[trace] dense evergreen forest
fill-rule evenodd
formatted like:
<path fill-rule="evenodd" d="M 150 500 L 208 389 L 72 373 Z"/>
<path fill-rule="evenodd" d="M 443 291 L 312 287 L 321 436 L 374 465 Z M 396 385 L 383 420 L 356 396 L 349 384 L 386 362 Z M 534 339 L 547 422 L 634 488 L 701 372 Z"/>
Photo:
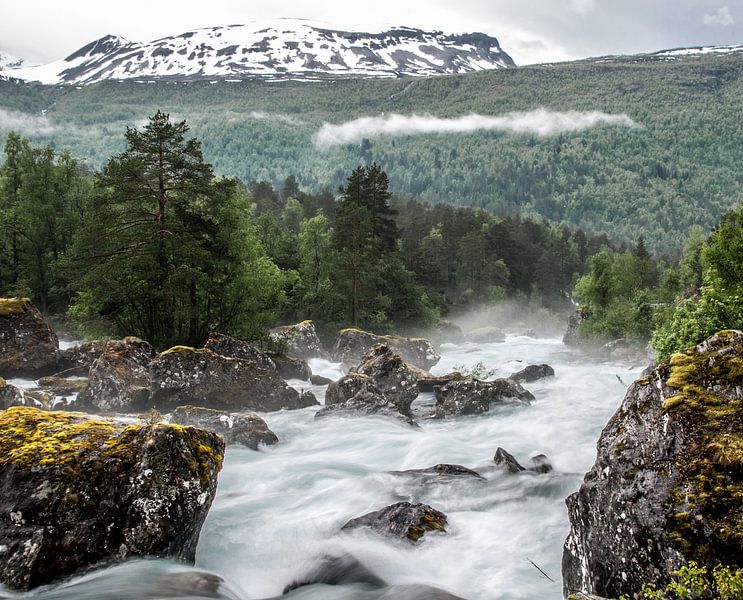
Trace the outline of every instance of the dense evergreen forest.
<path fill-rule="evenodd" d="M 79 88 L 38 86 L 9 81 L 0 81 L 0 100 L 6 129 L 15 126 L 37 144 L 53 143 L 95 170 L 101 168 L 112 154 L 124 150 L 123 129 L 162 109 L 189 122 L 216 174 L 247 181 L 266 181 L 279 190 L 288 176 L 293 174 L 301 189 L 312 195 L 339 188 L 358 164 L 382 164 L 397 198 L 483 208 L 499 216 L 533 215 L 595 235 L 606 233 L 614 243 L 633 245 L 641 233 L 650 254 L 679 254 L 692 227 L 699 226 L 706 235 L 743 195 L 743 123 L 743 58 L 736 56 L 700 56 L 668 61 L 635 58 L 586 61 L 422 79 L 325 81 L 321 82 L 108 82 Z M 395 113 L 456 117 L 469 114 L 502 115 L 511 111 L 530 111 L 541 107 L 557 111 L 598 111 L 630 117 L 639 127 L 598 126 L 574 132 L 545 136 L 483 132 L 372 137 L 322 150 L 313 145 L 313 137 L 324 123 L 341 123 L 366 116 Z"/>

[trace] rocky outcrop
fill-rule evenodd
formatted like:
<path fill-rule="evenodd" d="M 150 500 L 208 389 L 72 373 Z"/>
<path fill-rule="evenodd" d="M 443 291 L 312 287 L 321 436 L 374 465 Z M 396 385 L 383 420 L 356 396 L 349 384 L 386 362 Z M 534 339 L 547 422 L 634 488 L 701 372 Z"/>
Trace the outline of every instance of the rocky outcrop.
<path fill-rule="evenodd" d="M 543 474 L 551 472 L 553 468 L 548 458 L 543 454 L 539 454 L 529 459 L 530 467 L 524 467 L 516 460 L 514 456 L 501 447 L 498 447 L 494 456 L 494 460 L 495 464 L 503 468 L 508 472 L 514 474 L 527 471 L 531 471 L 536 473 Z"/>
<path fill-rule="evenodd" d="M 506 338 L 505 334 L 502 329 L 494 326 L 488 326 L 475 329 L 467 332 L 466 336 L 468 341 L 478 343 L 484 343 L 503 342 Z"/>
<path fill-rule="evenodd" d="M 518 383 L 536 381 L 543 378 L 552 377 L 555 375 L 554 369 L 550 366 L 546 364 L 542 364 L 538 365 L 529 365 L 523 369 L 510 375 L 508 378 L 509 379 Z"/>
<path fill-rule="evenodd" d="M 271 330 L 269 334 L 271 340 L 288 356 L 301 359 L 309 359 L 323 356 L 323 352 L 321 344 L 316 332 L 314 324 L 310 319 L 297 324 L 278 327 Z"/>
<path fill-rule="evenodd" d="M 265 421 L 257 415 L 251 414 L 230 413 L 196 406 L 180 406 L 175 409 L 170 417 L 170 423 L 197 427 L 220 434 L 227 445 L 237 444 L 245 446 L 254 450 L 258 450 L 259 445 L 272 445 L 278 443 L 278 437 L 269 428 Z"/>
<path fill-rule="evenodd" d="M 433 531 L 445 532 L 445 526 L 447 522 L 447 515 L 425 504 L 412 504 L 408 502 L 400 502 L 351 520 L 346 523 L 341 529 L 346 530 L 367 528 L 381 535 L 389 536 L 416 542 L 422 538 L 426 532 Z"/>
<path fill-rule="evenodd" d="M 150 384 L 148 368 L 156 353 L 152 346 L 139 338 L 129 337 L 120 340 L 107 341 L 104 350 L 92 364 L 89 371 L 89 381 L 88 388 L 82 391 L 78 397 L 78 403 L 94 411 L 107 412 L 134 412 L 147 406 L 150 394 Z"/>
<path fill-rule="evenodd" d="M 149 365 L 149 378 L 152 404 L 161 411 L 182 405 L 196 405 L 219 410 L 240 411 L 250 410 L 265 411 L 302 408 L 317 404 L 317 400 L 308 392 L 301 394 L 287 385 L 274 370 L 260 368 L 254 361 L 222 356 L 208 349 L 197 349 L 178 346 L 159 354 Z"/>
<path fill-rule="evenodd" d="M 493 381 L 484 381 L 472 378 L 456 380 L 434 389 L 436 401 L 434 417 L 441 418 L 452 416 L 480 414 L 489 411 L 492 405 L 509 401 L 523 402 L 527 404 L 534 399 L 533 395 L 518 384 L 508 379 L 497 379 Z"/>
<path fill-rule="evenodd" d="M 328 385 L 325 400 L 325 406 L 316 413 L 315 418 L 321 418 L 333 415 L 352 416 L 366 416 L 370 415 L 390 417 L 410 425 L 417 425 L 409 414 L 400 413 L 399 406 L 380 390 L 369 376 L 353 372 Z"/>
<path fill-rule="evenodd" d="M 603 431 L 598 442 L 596 463 L 587 474 L 579 491 L 567 499 L 571 528 L 563 553 L 563 579 L 565 593 L 579 591 L 614 598 L 622 594 L 635 594 L 644 583 L 665 584 L 672 572 L 691 560 L 711 568 L 718 563 L 736 568 L 742 567 L 743 515 L 740 510 L 743 491 L 743 338 L 742 332 L 721 332 L 697 347 L 673 356 L 670 361 L 657 367 L 649 377 L 637 380 L 628 390 L 623 403 Z"/>
<path fill-rule="evenodd" d="M 58 357 L 58 340 L 56 335 L 38 310 L 28 298 L 0 298 L 0 376 L 31 376 L 49 374 L 55 371 Z"/>
<path fill-rule="evenodd" d="M 358 364 L 365 354 L 374 346 L 378 344 L 385 344 L 401 355 L 405 362 L 425 370 L 429 369 L 439 362 L 440 356 L 433 347 L 428 339 L 420 338 L 407 338 L 396 336 L 382 336 L 361 330 L 352 328 L 340 330 L 332 354 L 334 360 L 350 365 Z"/>
<path fill-rule="evenodd" d="M 166 557 L 193 562 L 200 530 L 216 491 L 217 476 L 222 464 L 224 445 L 218 435 L 194 428 L 168 425 L 135 425 L 90 419 L 79 413 L 57 413 L 17 407 L 0 412 L 0 582 L 13 589 L 25 590 L 63 578 L 103 561 L 117 561 L 139 556 Z"/>

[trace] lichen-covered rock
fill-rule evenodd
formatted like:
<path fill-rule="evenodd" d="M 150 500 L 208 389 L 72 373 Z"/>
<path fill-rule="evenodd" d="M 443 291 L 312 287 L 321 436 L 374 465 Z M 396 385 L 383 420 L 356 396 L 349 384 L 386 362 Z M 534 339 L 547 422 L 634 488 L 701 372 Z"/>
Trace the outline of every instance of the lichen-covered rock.
<path fill-rule="evenodd" d="M 232 337 L 227 335 L 217 333 L 211 335 L 203 347 L 225 357 L 238 358 L 253 361 L 259 368 L 270 370 L 275 370 L 276 366 L 273 360 L 264 352 L 247 342 Z"/>
<path fill-rule="evenodd" d="M 149 379 L 151 387 L 151 402 L 158 409 L 165 410 L 183 405 L 196 405 L 219 410 L 242 411 L 248 410 L 267 411 L 302 408 L 316 404 L 316 399 L 309 393 L 300 394 L 285 383 L 274 370 L 260 368 L 254 361 L 222 356 L 208 349 L 197 349 L 178 346 L 159 354 L 149 365 Z"/>
<path fill-rule="evenodd" d="M 301 359 L 309 359 L 323 356 L 323 352 L 321 344 L 316 332 L 314 324 L 310 319 L 297 324 L 278 327 L 271 330 L 269 334 L 270 338 L 283 349 L 288 356 Z"/>
<path fill-rule="evenodd" d="M 408 502 L 401 502 L 386 507 L 378 511 L 371 512 L 357 518 L 351 519 L 341 529 L 348 530 L 362 528 L 368 528 L 379 534 L 416 542 L 429 531 L 436 531 L 445 532 L 445 526 L 447 522 L 447 516 L 442 512 L 437 510 L 426 504 L 412 504 Z"/>
<path fill-rule="evenodd" d="M 417 382 L 419 392 L 433 392 L 437 386 L 443 386 L 453 381 L 460 381 L 466 379 L 466 375 L 458 371 L 454 371 L 445 375 L 435 376 L 428 373 L 419 373 Z"/>
<path fill-rule="evenodd" d="M 148 366 L 156 354 L 154 348 L 148 343 L 136 337 L 128 337 L 121 340 L 108 341 L 103 351 L 90 367 L 88 388 L 81 391 L 78 397 L 79 404 L 96 411 L 107 412 L 133 412 L 146 407 L 149 401 L 150 385 Z"/>
<path fill-rule="evenodd" d="M 257 451 L 259 444 L 272 445 L 278 443 L 278 437 L 269 428 L 265 421 L 256 414 L 232 413 L 194 406 L 180 406 L 175 409 L 169 418 L 171 423 L 201 428 L 220 434 L 227 445 L 240 444 Z"/>
<path fill-rule="evenodd" d="M 405 415 L 410 415 L 410 406 L 419 393 L 417 372 L 407 365 L 399 354 L 386 345 L 378 343 L 362 357 L 360 364 L 352 371 L 370 379 L 374 384 L 390 401 L 396 405 L 399 412 Z"/>
<path fill-rule="evenodd" d="M 369 376 L 353 372 L 328 385 L 325 400 L 325 407 L 316 413 L 315 418 L 321 418 L 333 415 L 354 416 L 374 415 L 394 418 L 410 425 L 417 425 L 409 414 L 404 414 L 399 410 L 399 406 L 380 390 Z"/>
<path fill-rule="evenodd" d="M 56 396 L 67 396 L 78 393 L 86 389 L 89 383 L 87 378 L 81 378 L 73 379 L 63 378 L 56 376 L 47 376 L 41 378 L 37 381 L 38 387 L 43 389 L 51 393 Z"/>
<path fill-rule="evenodd" d="M 478 343 L 484 343 L 503 342 L 506 338 L 505 334 L 502 329 L 494 326 L 486 326 L 469 331 L 466 335 L 468 341 Z"/>
<path fill-rule="evenodd" d="M 428 339 L 420 338 L 407 338 L 396 336 L 382 336 L 361 330 L 351 328 L 340 330 L 332 353 L 334 359 L 347 365 L 356 365 L 372 347 L 378 344 L 383 344 L 387 345 L 400 354 L 405 362 L 425 370 L 429 369 L 439 362 L 440 356 L 433 347 Z"/>
<path fill-rule="evenodd" d="M 636 381 L 628 390 L 623 403 L 603 431 L 598 442 L 596 463 L 586 475 L 580 490 L 567 499 L 571 528 L 563 553 L 563 579 L 565 592 L 582 591 L 612 598 L 637 592 L 644 583 L 666 584 L 673 572 L 691 560 L 712 569 L 718 562 L 736 568 L 743 566 L 743 513 L 740 508 L 743 491 L 743 333 L 730 331 L 719 333 L 697 347 L 675 356 L 655 369 L 649 377 Z"/>
<path fill-rule="evenodd" d="M 525 382 L 531 382 L 548 377 L 553 377 L 555 374 L 554 369 L 550 366 L 546 364 L 542 364 L 538 365 L 528 365 L 523 369 L 511 375 L 507 378 L 518 383 Z"/>
<path fill-rule="evenodd" d="M 13 406 L 21 406 L 25 405 L 27 401 L 20 389 L 6 382 L 6 380 L 0 377 L 0 410 L 6 409 Z"/>
<path fill-rule="evenodd" d="M 508 379 L 497 379 L 493 381 L 484 381 L 472 378 L 467 378 L 462 380 L 455 380 L 434 389 L 436 402 L 434 418 L 443 418 L 449 416 L 468 415 L 484 413 L 491 409 L 492 405 L 509 401 L 514 401 L 528 404 L 535 397 L 517 383 Z"/>
<path fill-rule="evenodd" d="M 58 357 L 58 340 L 56 335 L 38 310 L 28 298 L 0 298 L 0 376 L 28 376 L 48 374 L 55 370 Z"/>
<path fill-rule="evenodd" d="M 103 561 L 124 560 L 137 556 L 166 557 L 193 562 L 200 530 L 216 491 L 217 475 L 222 465 L 224 444 L 218 435 L 203 430 L 173 425 L 135 425 L 90 419 L 80 413 L 52 412 L 16 407 L 0 412 L 0 582 L 14 589 L 25 590 L 63 578 Z"/>
<path fill-rule="evenodd" d="M 81 343 L 60 351 L 56 374 L 64 376 L 81 375 L 87 376 L 89 369 L 99 356 L 104 353 L 109 342 L 106 340 L 95 340 Z"/>

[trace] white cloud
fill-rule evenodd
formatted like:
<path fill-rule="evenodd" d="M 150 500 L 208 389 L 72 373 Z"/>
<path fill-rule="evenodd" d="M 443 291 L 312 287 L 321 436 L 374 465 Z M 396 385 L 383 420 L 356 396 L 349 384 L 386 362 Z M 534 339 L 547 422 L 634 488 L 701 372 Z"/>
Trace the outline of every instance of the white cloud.
<path fill-rule="evenodd" d="M 16 131 L 23 134 L 30 135 L 49 135 L 57 132 L 60 128 L 54 124 L 45 116 L 29 115 L 30 114 L 0 108 L 0 130 L 5 131 Z"/>
<path fill-rule="evenodd" d="M 703 16 L 703 23 L 707 26 L 730 26 L 736 24 L 729 7 L 726 5 L 717 9 L 716 13 L 708 13 Z"/>
<path fill-rule="evenodd" d="M 595 0 L 570 0 L 569 6 L 572 11 L 581 15 L 585 15 L 590 13 L 594 11 L 595 7 Z"/>
<path fill-rule="evenodd" d="M 603 124 L 634 128 L 639 126 L 626 114 L 614 115 L 601 112 L 582 112 L 576 111 L 558 112 L 539 109 L 531 112 L 514 112 L 499 116 L 487 116 L 475 114 L 450 119 L 421 115 L 405 115 L 395 114 L 373 117 L 364 117 L 337 125 L 325 123 L 312 138 L 317 148 L 326 149 L 336 145 L 358 143 L 365 138 L 372 138 L 384 135 L 396 136 L 435 133 L 469 133 L 481 130 L 493 130 L 516 134 L 532 134 L 540 136 L 547 136 L 563 132 L 578 131 Z"/>

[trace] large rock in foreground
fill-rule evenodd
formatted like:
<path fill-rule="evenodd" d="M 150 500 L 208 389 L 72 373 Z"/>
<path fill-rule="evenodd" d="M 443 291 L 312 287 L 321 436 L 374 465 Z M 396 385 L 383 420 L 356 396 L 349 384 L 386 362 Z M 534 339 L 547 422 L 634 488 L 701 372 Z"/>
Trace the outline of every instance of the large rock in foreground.
<path fill-rule="evenodd" d="M 743 564 L 743 513 L 740 508 L 743 491 L 743 333 L 723 331 L 693 349 L 673 356 L 669 363 L 659 366 L 649 377 L 636 381 L 629 389 L 622 404 L 599 437 L 596 463 L 586 475 L 581 489 L 566 500 L 572 529 L 565 543 L 563 558 L 563 579 L 565 594 L 580 591 L 612 598 L 639 591 L 643 583 L 665 584 L 673 572 L 691 560 L 712 569 L 718 562 L 739 569 Z"/>
<path fill-rule="evenodd" d="M 55 371 L 58 356 L 58 338 L 41 314 L 28 298 L 0 298 L 0 376 L 31 376 L 49 374 Z"/>
<path fill-rule="evenodd" d="M 0 582 L 13 589 L 26 590 L 65 577 L 102 561 L 121 560 L 139 556 L 166 557 L 193 562 L 200 530 L 216 491 L 217 475 L 222 465 L 224 443 L 216 434 L 188 427 L 165 425 L 132 425 L 90 419 L 79 413 L 47 412 L 29 408 L 11 408 L 0 413 Z"/>
<path fill-rule="evenodd" d="M 262 418 L 254 414 L 229 413 L 196 406 L 180 406 L 174 410 L 170 417 L 170 423 L 185 425 L 206 429 L 222 435 L 226 444 L 240 444 L 257 451 L 260 444 L 271 445 L 278 443 L 278 438 Z"/>
<path fill-rule="evenodd" d="M 442 386 L 434 387 L 436 402 L 434 417 L 441 418 L 452 416 L 480 414 L 489 411 L 493 405 L 510 401 L 527 404 L 534 399 L 533 395 L 517 383 L 508 379 L 497 379 L 493 381 L 485 381 L 472 378 L 460 380 L 454 380 Z"/>
<path fill-rule="evenodd" d="M 350 365 L 358 364 L 365 354 L 374 346 L 378 344 L 385 344 L 401 355 L 405 362 L 425 370 L 429 369 L 439 362 L 440 356 L 426 338 L 406 338 L 392 335 L 382 336 L 361 330 L 350 328 L 340 331 L 332 353 L 334 360 Z"/>
<path fill-rule="evenodd" d="M 196 405 L 219 410 L 240 411 L 250 410 L 259 411 L 274 411 L 284 409 L 297 409 L 318 404 L 313 395 L 308 392 L 301 395 L 286 384 L 274 370 L 260 368 L 254 361 L 222 356 L 208 349 L 199 349 L 177 346 L 158 355 L 149 365 L 151 392 L 151 401 L 157 409 L 166 410 L 181 405 Z"/>

